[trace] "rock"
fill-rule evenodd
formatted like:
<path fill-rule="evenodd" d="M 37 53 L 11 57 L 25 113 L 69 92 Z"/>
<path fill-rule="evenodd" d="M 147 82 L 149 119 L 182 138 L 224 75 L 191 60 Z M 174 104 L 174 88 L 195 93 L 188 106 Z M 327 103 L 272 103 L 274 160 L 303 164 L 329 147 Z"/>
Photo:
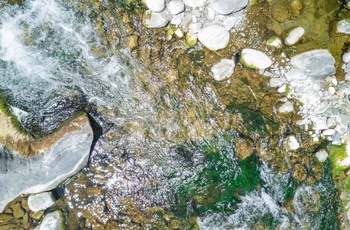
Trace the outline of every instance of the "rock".
<path fill-rule="evenodd" d="M 192 22 L 189 26 L 189 33 L 192 34 L 196 34 L 200 31 L 202 27 L 202 23 L 199 22 L 195 23 Z"/>
<path fill-rule="evenodd" d="M 11 152 L 0 149 L 0 212 L 3 210 L 7 203 L 22 194 L 40 193 L 54 188 L 67 178 L 75 174 L 83 168 L 87 163 L 93 138 L 93 133 L 87 116 L 83 115 L 70 122 L 67 126 L 67 132 L 62 134 L 61 139 L 47 139 L 49 143 L 41 143 L 49 146 L 47 151 L 42 153 L 44 155 L 36 155 L 30 158 L 19 155 L 15 155 Z M 64 126 L 61 130 L 65 130 Z"/>
<path fill-rule="evenodd" d="M 247 139 L 240 138 L 236 140 L 236 153 L 240 160 L 243 160 L 252 155 L 254 151 L 254 144 L 248 139 Z"/>
<path fill-rule="evenodd" d="M 299 27 L 292 29 L 288 34 L 288 35 L 285 40 L 285 44 L 289 46 L 291 46 L 297 43 L 303 35 L 304 35 L 305 31 L 303 27 Z"/>
<path fill-rule="evenodd" d="M 0 214 L 0 224 L 4 224 L 7 223 L 14 218 L 11 214 Z"/>
<path fill-rule="evenodd" d="M 207 48 L 214 51 L 219 50 L 224 48 L 228 45 L 230 36 L 229 32 L 222 27 L 217 25 L 213 25 L 208 27 L 199 32 L 198 37 L 199 41 Z"/>
<path fill-rule="evenodd" d="M 343 54 L 342 57 L 342 61 L 347 64 L 348 63 L 350 62 L 350 52 L 347 52 Z"/>
<path fill-rule="evenodd" d="M 336 131 L 333 129 L 325 129 L 327 130 L 323 130 L 322 133 L 322 134 L 326 136 L 330 136 L 334 135 Z"/>
<path fill-rule="evenodd" d="M 23 217 L 25 213 L 23 209 L 22 208 L 20 203 L 16 203 L 13 207 L 12 210 L 13 208 L 13 214 L 14 218 L 21 218 Z"/>
<path fill-rule="evenodd" d="M 267 40 L 266 44 L 269 46 L 278 48 L 279 47 L 282 45 L 282 42 L 280 38 L 274 36 Z"/>
<path fill-rule="evenodd" d="M 63 215 L 61 211 L 57 211 L 50 213 L 45 216 L 42 222 L 36 229 L 39 230 L 60 230 L 65 228 L 64 225 L 64 219 Z"/>
<path fill-rule="evenodd" d="M 51 206 L 51 205 L 55 203 L 55 199 L 52 193 L 50 192 L 46 192 L 38 194 L 29 196 L 28 199 L 28 203 L 29 209 L 35 212 L 42 210 L 44 210 Z"/>
<path fill-rule="evenodd" d="M 248 3 L 248 0 L 209 0 L 210 4 L 210 5 L 216 12 L 220 14 L 225 15 L 235 12 L 236 12 L 246 7 Z"/>
<path fill-rule="evenodd" d="M 169 11 L 172 15 L 176 15 L 181 13 L 185 10 L 185 6 L 183 2 L 180 0 L 174 0 L 170 1 L 167 5 L 167 7 Z"/>
<path fill-rule="evenodd" d="M 149 9 L 150 10 L 154 12 L 160 12 L 164 10 L 165 6 L 165 0 L 143 0 L 143 1 Z"/>
<path fill-rule="evenodd" d="M 138 47 L 138 36 L 134 35 L 131 35 L 126 38 L 126 43 L 127 47 L 131 50 L 136 49 L 134 48 Z"/>
<path fill-rule="evenodd" d="M 220 81 L 229 78 L 233 74 L 235 65 L 234 61 L 231 59 L 222 59 L 219 63 L 215 64 L 211 69 L 211 71 L 212 75 L 215 80 Z"/>
<path fill-rule="evenodd" d="M 186 38 L 185 40 L 187 45 L 191 47 L 194 47 L 197 43 L 198 39 L 198 35 L 196 34 L 188 34 L 187 33 Z"/>
<path fill-rule="evenodd" d="M 43 210 L 44 211 L 40 211 L 33 213 L 32 212 L 30 216 L 32 219 L 39 220 L 40 220 L 43 215 L 45 211 Z"/>
<path fill-rule="evenodd" d="M 284 103 L 279 109 L 279 112 L 282 113 L 287 113 L 292 112 L 294 111 L 294 107 L 292 103 L 288 101 L 289 102 Z"/>
<path fill-rule="evenodd" d="M 147 10 L 144 14 L 142 20 L 144 25 L 149 28 L 160 28 L 166 26 L 170 20 L 170 19 L 167 13 L 163 11 L 164 12 L 158 12 L 160 13 L 149 11 L 151 10 Z"/>
<path fill-rule="evenodd" d="M 257 69 L 265 69 L 271 66 L 272 64 L 272 62 L 270 58 L 264 53 L 260 51 L 248 48 L 246 48 L 242 50 L 241 56 L 241 60 L 242 64 L 250 68 Z"/>
<path fill-rule="evenodd" d="M 293 178 L 294 178 L 300 181 L 304 181 L 306 179 L 307 175 L 302 165 L 300 164 L 296 164 L 293 169 Z"/>
<path fill-rule="evenodd" d="M 339 33 L 350 34 L 350 21 L 348 19 L 344 19 L 340 21 L 337 24 L 337 32 Z"/>
<path fill-rule="evenodd" d="M 322 162 L 326 161 L 328 157 L 328 153 L 324 150 L 321 150 L 316 153 L 316 157 L 318 161 Z"/>
<path fill-rule="evenodd" d="M 293 135 L 289 135 L 285 140 L 285 146 L 287 150 L 296 150 L 300 148 L 300 146 L 295 136 Z"/>
<path fill-rule="evenodd" d="M 279 87 L 286 83 L 286 81 L 282 78 L 271 78 L 269 84 L 270 87 Z"/>
<path fill-rule="evenodd" d="M 201 7 L 205 5 L 207 0 L 183 0 L 183 1 L 186 6 L 193 7 Z"/>
<path fill-rule="evenodd" d="M 293 68 L 284 75 L 288 81 L 297 80 L 317 80 L 335 73 L 335 60 L 328 50 L 322 49 L 314 50 L 302 53 L 292 57 L 290 62 Z"/>

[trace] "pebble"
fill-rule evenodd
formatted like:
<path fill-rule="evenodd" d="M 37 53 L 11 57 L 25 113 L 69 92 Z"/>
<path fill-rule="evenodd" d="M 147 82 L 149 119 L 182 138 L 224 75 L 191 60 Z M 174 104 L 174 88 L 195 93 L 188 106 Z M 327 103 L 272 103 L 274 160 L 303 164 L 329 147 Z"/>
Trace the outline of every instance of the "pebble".
<path fill-rule="evenodd" d="M 198 22 L 196 23 L 191 23 L 189 26 L 189 32 L 192 34 L 196 34 L 200 31 L 202 27 L 202 23 Z"/>
<path fill-rule="evenodd" d="M 185 6 L 183 2 L 179 0 L 174 0 L 170 1 L 167 5 L 167 7 L 169 11 L 172 15 L 177 15 L 181 13 L 185 10 Z"/>
<path fill-rule="evenodd" d="M 222 27 L 217 25 L 213 25 L 203 29 L 203 30 L 199 32 L 198 37 L 199 41 L 207 48 L 214 51 L 219 50 L 224 48 L 228 45 L 230 36 L 229 32 Z"/>
<path fill-rule="evenodd" d="M 165 6 L 165 0 L 143 0 L 143 1 L 151 11 L 156 12 L 160 12 L 164 10 Z"/>
<path fill-rule="evenodd" d="M 348 63 L 350 62 L 350 52 L 347 52 L 343 54 L 342 57 L 342 61 L 347 64 Z"/>
<path fill-rule="evenodd" d="M 250 68 L 259 69 L 265 69 L 271 66 L 272 64 L 272 62 L 270 58 L 264 53 L 254 49 L 246 48 L 242 50 L 241 57 L 242 64 Z"/>
<path fill-rule="evenodd" d="M 282 44 L 282 42 L 280 38 L 276 37 L 271 37 L 273 38 L 268 39 L 266 43 L 268 46 L 275 47 L 277 48 L 281 46 Z"/>
<path fill-rule="evenodd" d="M 321 150 L 317 152 L 316 153 L 316 157 L 319 162 L 323 162 L 327 160 L 328 156 L 328 154 L 325 150 Z"/>
<path fill-rule="evenodd" d="M 289 46 L 291 46 L 297 43 L 303 35 L 304 35 L 305 31 L 303 27 L 299 27 L 292 29 L 289 33 L 285 40 L 285 44 Z"/>
<path fill-rule="evenodd" d="M 337 24 L 337 32 L 339 33 L 350 34 L 350 23 L 346 20 L 345 19 L 340 21 Z"/>
<path fill-rule="evenodd" d="M 219 63 L 215 64 L 211 69 L 211 71 L 212 75 L 215 80 L 220 81 L 228 78 L 231 77 L 234 71 L 235 64 L 233 60 L 231 59 L 222 59 Z"/>
<path fill-rule="evenodd" d="M 218 13 L 223 15 L 227 15 L 240 10 L 246 7 L 248 3 L 248 0 L 209 0 L 210 4 L 211 7 Z"/>
<path fill-rule="evenodd" d="M 143 22 L 146 27 L 151 28 L 159 28 L 163 27 L 167 25 L 169 21 L 169 17 L 167 13 L 165 12 L 164 11 L 159 13 L 150 11 L 151 10 L 148 10 L 144 13 L 143 18 Z"/>
<path fill-rule="evenodd" d="M 42 222 L 36 229 L 39 230 L 59 230 L 63 228 L 64 228 L 64 223 L 63 216 L 61 212 L 62 211 L 56 211 L 50 213 L 45 216 Z"/>
<path fill-rule="evenodd" d="M 300 148 L 300 145 L 297 140 L 295 136 L 293 135 L 289 135 L 286 139 L 285 141 L 287 149 L 290 150 L 296 150 Z"/>
<path fill-rule="evenodd" d="M 270 87 L 279 87 L 283 85 L 286 81 L 284 79 L 280 78 L 271 78 L 269 84 Z"/>
<path fill-rule="evenodd" d="M 292 112 L 294 111 L 294 107 L 292 103 L 288 101 L 289 102 L 284 103 L 279 109 L 279 112 L 282 113 L 287 113 Z"/>
<path fill-rule="evenodd" d="M 336 131 L 333 129 L 327 129 L 323 131 L 322 134 L 326 136 L 330 136 L 334 135 Z"/>
<path fill-rule="evenodd" d="M 208 0 L 183 0 L 184 4 L 187 6 L 195 8 L 196 7 L 201 7 L 205 5 L 207 1 Z"/>
<path fill-rule="evenodd" d="M 50 192 L 46 192 L 38 194 L 29 196 L 28 199 L 28 203 L 29 209 L 35 212 L 42 210 L 44 210 L 51 206 L 51 205 L 55 203 L 55 199 L 52 193 Z"/>

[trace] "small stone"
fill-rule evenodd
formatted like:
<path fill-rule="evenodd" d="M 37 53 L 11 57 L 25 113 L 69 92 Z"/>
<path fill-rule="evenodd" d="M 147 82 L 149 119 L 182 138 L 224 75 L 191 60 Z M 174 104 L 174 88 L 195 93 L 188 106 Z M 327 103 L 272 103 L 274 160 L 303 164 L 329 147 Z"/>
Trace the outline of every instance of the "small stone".
<path fill-rule="evenodd" d="M 34 212 L 47 209 L 49 207 L 53 204 L 54 204 L 56 200 L 51 192 L 45 192 L 38 194 L 29 196 L 28 199 L 28 205 L 31 211 L 32 210 Z"/>
<path fill-rule="evenodd" d="M 323 131 L 322 134 L 326 136 L 330 136 L 334 135 L 336 131 L 333 129 L 327 129 Z"/>
<path fill-rule="evenodd" d="M 303 27 L 299 27 L 292 29 L 289 33 L 285 40 L 285 44 L 289 46 L 291 46 L 297 43 L 303 35 L 304 35 L 305 31 Z"/>
<path fill-rule="evenodd" d="M 230 36 L 229 32 L 224 28 L 220 26 L 214 25 L 207 27 L 201 31 L 199 32 L 198 37 L 199 41 L 207 48 L 214 51 L 219 50 L 224 48 L 228 45 Z"/>
<path fill-rule="evenodd" d="M 183 2 L 179 0 L 174 0 L 170 1 L 167 5 L 167 7 L 169 11 L 172 15 L 177 15 L 181 13 L 185 10 L 185 6 Z"/>
<path fill-rule="evenodd" d="M 42 222 L 39 227 L 38 230 L 62 230 L 60 229 L 64 228 L 64 222 L 63 215 L 61 211 L 54 211 L 56 212 L 52 212 L 46 215 L 42 221 Z"/>
<path fill-rule="evenodd" d="M 198 22 L 196 23 L 191 23 L 189 26 L 189 33 L 193 34 L 197 34 L 201 29 L 202 27 L 202 23 Z"/>
<path fill-rule="evenodd" d="M 236 140 L 236 153 L 240 160 L 243 160 L 252 155 L 254 151 L 254 144 L 248 139 L 247 139 L 240 138 Z"/>
<path fill-rule="evenodd" d="M 165 6 L 165 0 L 143 0 L 143 1 L 150 10 L 154 12 L 160 12 L 164 10 Z"/>
<path fill-rule="evenodd" d="M 184 35 L 183 31 L 179 28 L 174 31 L 176 32 L 174 32 L 177 37 L 182 38 Z"/>
<path fill-rule="evenodd" d="M 126 43 L 129 49 L 132 50 L 136 48 L 137 46 L 138 48 L 138 36 L 134 35 L 130 35 L 132 36 L 128 36 L 126 40 Z"/>
<path fill-rule="evenodd" d="M 302 165 L 300 164 L 296 164 L 293 169 L 293 178 L 294 178 L 300 181 L 304 181 L 306 179 L 307 175 Z"/>
<path fill-rule="evenodd" d="M 209 0 L 210 4 L 211 7 L 218 13 L 224 15 L 230 14 L 234 12 L 236 12 L 246 7 L 248 3 L 248 0 Z"/>
<path fill-rule="evenodd" d="M 350 34 L 350 21 L 348 19 L 344 19 L 340 21 L 337 24 L 337 32 L 339 33 Z"/>
<path fill-rule="evenodd" d="M 144 13 L 143 18 L 143 22 L 146 27 L 151 28 L 159 28 L 163 27 L 167 25 L 169 21 L 169 17 L 167 13 L 163 11 L 158 13 L 148 10 Z"/>
<path fill-rule="evenodd" d="M 279 48 L 277 47 L 281 47 L 282 43 L 281 39 L 277 37 L 271 37 L 271 38 L 267 40 L 266 44 L 269 46 Z"/>
<path fill-rule="evenodd" d="M 350 62 L 350 52 L 347 52 L 343 54 L 342 57 L 342 61 L 347 64 L 348 63 Z"/>
<path fill-rule="evenodd" d="M 289 113 L 294 111 L 294 107 L 292 103 L 288 101 L 289 102 L 284 103 L 279 109 L 279 112 L 282 113 Z"/>
<path fill-rule="evenodd" d="M 201 7 L 205 5 L 207 0 L 183 0 L 183 1 L 186 6 L 193 7 Z"/>
<path fill-rule="evenodd" d="M 329 87 L 328 92 L 331 94 L 329 95 L 334 95 L 336 91 L 334 87 Z"/>
<path fill-rule="evenodd" d="M 212 75 L 215 80 L 220 81 L 228 78 L 231 77 L 234 71 L 235 64 L 233 60 L 231 59 L 222 59 L 219 63 L 215 64 L 211 69 L 211 71 Z"/>
<path fill-rule="evenodd" d="M 294 135 L 290 135 L 286 138 L 285 143 L 287 150 L 296 150 L 300 148 L 300 146 L 295 136 Z"/>
<path fill-rule="evenodd" d="M 23 217 L 25 213 L 23 209 L 22 208 L 20 203 L 16 203 L 13 207 L 13 216 L 16 218 L 21 218 Z"/>
<path fill-rule="evenodd" d="M 186 44 L 191 47 L 194 47 L 197 43 L 198 39 L 198 35 L 196 34 L 187 34 L 186 37 Z"/>
<path fill-rule="evenodd" d="M 282 86 L 285 82 L 286 81 L 282 78 L 271 78 L 269 82 L 269 86 L 272 87 L 278 87 Z"/>
<path fill-rule="evenodd" d="M 271 66 L 272 64 L 272 62 L 270 58 L 264 53 L 254 49 L 246 48 L 242 50 L 241 57 L 242 64 L 250 68 L 259 69 L 265 69 Z"/>
<path fill-rule="evenodd" d="M 277 91 L 280 93 L 282 93 L 286 92 L 286 87 L 287 89 L 286 85 L 281 86 L 280 89 L 279 87 Z"/>
<path fill-rule="evenodd" d="M 0 214 L 0 224 L 4 224 L 8 222 L 14 218 L 11 214 Z"/>
<path fill-rule="evenodd" d="M 321 150 L 316 153 L 316 157 L 319 162 L 323 162 L 326 161 L 328 157 L 328 153 L 324 150 Z"/>
<path fill-rule="evenodd" d="M 205 14 L 208 20 L 214 20 L 215 18 L 215 13 L 214 9 L 210 8 L 212 7 L 207 7 L 206 10 L 206 14 Z"/>
<path fill-rule="evenodd" d="M 43 215 L 45 211 L 43 210 L 41 211 L 35 212 L 30 214 L 30 216 L 31 218 L 36 220 L 40 220 Z"/>

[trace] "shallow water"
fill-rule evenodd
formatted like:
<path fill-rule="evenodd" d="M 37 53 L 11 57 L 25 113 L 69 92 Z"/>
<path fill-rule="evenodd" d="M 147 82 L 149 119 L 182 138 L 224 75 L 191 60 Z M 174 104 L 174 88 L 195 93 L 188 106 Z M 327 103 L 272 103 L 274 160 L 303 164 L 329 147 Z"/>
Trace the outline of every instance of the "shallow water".
<path fill-rule="evenodd" d="M 86 10 L 84 15 L 78 12 L 79 2 L 44 0 L 25 1 L 24 6 L 7 6 L 0 10 L 0 91 L 4 93 L 23 126 L 39 136 L 52 132 L 64 121 L 82 110 L 88 111 L 102 127 L 103 133 L 93 150 L 89 164 L 82 173 L 62 185 L 59 189 L 68 228 L 73 228 L 111 226 L 127 229 L 133 228 L 158 229 L 178 225 L 183 229 L 251 229 L 255 228 L 272 229 L 339 229 L 339 202 L 337 193 L 330 173 L 329 162 L 325 163 L 322 179 L 311 186 L 292 179 L 291 165 L 285 172 L 276 172 L 272 166 L 255 156 L 241 161 L 236 155 L 235 139 L 243 135 L 230 127 L 223 128 L 217 120 L 224 119 L 223 123 L 231 119 L 232 111 L 238 111 L 244 114 L 243 123 L 253 122 L 247 130 L 258 135 L 269 136 L 270 132 L 265 123 L 265 119 L 261 112 L 242 106 L 237 108 L 233 102 L 227 109 L 212 84 L 201 85 L 189 79 L 185 89 L 167 91 L 169 83 L 147 68 L 126 49 L 111 48 L 106 45 L 95 22 L 89 17 L 94 9 Z M 317 207 L 309 207 L 315 202 Z"/>

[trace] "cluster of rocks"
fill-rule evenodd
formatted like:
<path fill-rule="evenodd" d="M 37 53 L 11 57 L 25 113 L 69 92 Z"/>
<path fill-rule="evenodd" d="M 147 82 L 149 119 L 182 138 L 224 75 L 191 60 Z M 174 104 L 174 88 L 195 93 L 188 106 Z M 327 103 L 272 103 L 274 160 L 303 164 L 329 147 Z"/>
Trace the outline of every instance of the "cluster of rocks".
<path fill-rule="evenodd" d="M 194 46 L 198 40 L 206 47 L 211 50 L 219 50 L 224 48 L 228 45 L 230 37 L 229 31 L 234 27 L 236 27 L 240 25 L 244 19 L 245 13 L 241 11 L 247 6 L 249 0 L 238 0 L 234 1 L 226 0 L 173 0 L 169 1 L 161 0 L 145 0 L 144 2 L 149 9 L 143 14 L 143 22 L 146 27 L 151 28 L 160 28 L 170 24 L 171 26 L 168 32 L 169 38 L 174 35 L 176 36 L 183 37 L 185 33 L 187 45 Z"/>

